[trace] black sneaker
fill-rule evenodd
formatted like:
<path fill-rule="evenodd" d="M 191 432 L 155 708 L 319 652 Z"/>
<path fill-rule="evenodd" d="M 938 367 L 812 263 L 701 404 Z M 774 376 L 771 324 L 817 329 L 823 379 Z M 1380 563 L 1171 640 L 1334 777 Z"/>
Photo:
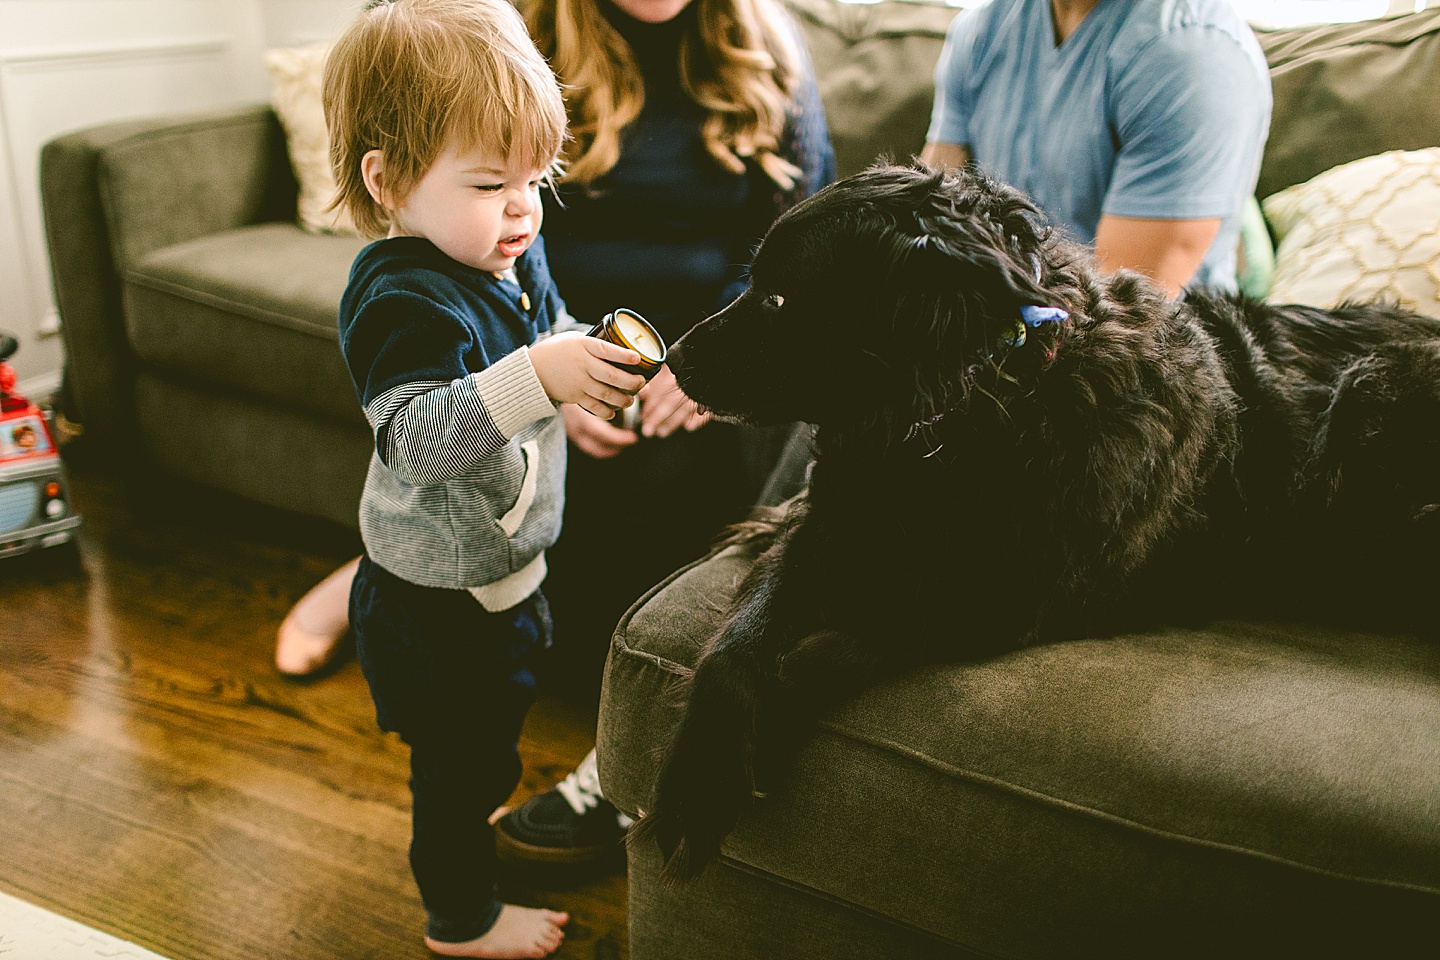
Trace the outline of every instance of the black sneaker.
<path fill-rule="evenodd" d="M 616 856 L 621 850 L 625 834 L 632 821 L 602 797 L 596 769 L 595 754 L 592 750 L 575 771 L 549 791 L 538 795 L 501 817 L 496 824 L 496 852 L 502 860 L 559 864 L 583 864 L 597 862 Z"/>

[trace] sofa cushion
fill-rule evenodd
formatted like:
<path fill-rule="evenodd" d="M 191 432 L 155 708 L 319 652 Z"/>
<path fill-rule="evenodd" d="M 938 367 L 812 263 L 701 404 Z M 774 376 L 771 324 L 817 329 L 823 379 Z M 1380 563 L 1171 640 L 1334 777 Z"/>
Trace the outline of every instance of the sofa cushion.
<path fill-rule="evenodd" d="M 1279 241 L 1271 292 L 1274 302 L 1295 302 L 1330 308 L 1346 301 L 1385 299 L 1440 318 L 1440 230 L 1436 230 L 1440 207 L 1440 147 L 1414 151 L 1394 151 L 1342 165 L 1265 199 L 1264 209 Z"/>
<path fill-rule="evenodd" d="M 325 120 L 322 95 L 323 68 L 330 44 L 319 43 L 298 47 L 267 50 L 265 61 L 272 83 L 272 105 L 286 133 L 287 150 L 299 189 L 297 202 L 299 223 L 311 232 L 359 235 L 348 209 L 329 209 L 337 190 L 330 159 L 329 135 Z"/>
<path fill-rule="evenodd" d="M 886 3 L 870 5 L 820 0 L 785 0 L 801 29 L 814 64 L 841 177 L 860 171 L 884 154 L 903 163 L 923 148 L 933 98 L 934 70 L 948 25 L 959 12 L 956 8 L 936 3 Z"/>
<path fill-rule="evenodd" d="M 284 133 L 273 111 L 263 106 L 216 110 L 139 125 L 132 134 L 110 141 L 101 127 L 94 175 L 116 270 L 121 274 L 152 252 L 237 226 L 293 218 L 296 187 L 285 156 Z"/>
<path fill-rule="evenodd" d="M 294 223 L 267 223 L 216 233 L 154 251 L 130 267 L 123 276 L 126 321 L 131 346 L 144 363 L 201 382 L 226 385 L 275 402 L 346 421 L 363 422 L 355 392 L 338 348 L 337 309 L 354 258 L 365 242 L 357 238 L 310 234 Z"/>
<path fill-rule="evenodd" d="M 1284 625 L 1239 622 L 1031 648 L 987 663 L 925 669 L 872 688 L 825 719 L 789 778 L 752 806 L 723 848 L 726 857 L 757 871 L 972 947 L 1007 956 L 1091 954 L 1091 944 L 1109 943 L 1115 955 L 1133 952 L 1140 937 L 1215 939 L 1235 930 L 1295 931 L 1302 940 L 1329 930 L 1415 931 L 1440 911 L 1440 647 L 1403 637 L 1366 636 Z M 601 777 L 606 796 L 632 815 L 647 805 L 660 747 L 678 719 L 675 683 L 722 615 L 753 557 L 733 548 L 677 574 L 634 607 L 618 627 L 605 676 L 599 739 Z"/>
<path fill-rule="evenodd" d="M 1431 9 L 1388 19 L 1257 32 L 1270 66 L 1274 100 L 1272 122 L 1256 193 L 1263 198 L 1343 163 L 1392 150 L 1411 150 L 1440 145 L 1440 15 L 1440 9 Z"/>
<path fill-rule="evenodd" d="M 1260 203 L 1253 195 L 1247 198 L 1242 214 L 1237 261 L 1237 284 L 1241 292 L 1256 299 L 1267 299 L 1272 282 L 1275 263 L 1275 253 L 1272 239 Z"/>

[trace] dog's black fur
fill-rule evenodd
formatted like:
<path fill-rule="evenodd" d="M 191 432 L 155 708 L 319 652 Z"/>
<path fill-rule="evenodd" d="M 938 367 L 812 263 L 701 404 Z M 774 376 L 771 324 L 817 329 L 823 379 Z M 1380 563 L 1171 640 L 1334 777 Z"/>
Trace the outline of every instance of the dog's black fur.
<path fill-rule="evenodd" d="M 1190 293 L 1177 302 L 1137 273 L 1098 274 L 1088 251 L 1046 230 L 1039 211 L 1020 193 L 970 170 L 938 174 L 918 165 L 876 167 L 827 188 L 778 219 L 755 256 L 749 291 L 674 344 L 668 359 L 686 393 L 721 416 L 763 424 L 805 419 L 819 426 L 809 492 L 790 507 L 695 667 L 683 720 L 665 754 L 652 806 L 636 832 L 659 840 L 670 880 L 692 877 L 718 854 L 720 841 L 819 712 L 877 679 L 922 663 L 983 659 L 1021 647 L 1219 612 L 1299 611 L 1329 596 L 1359 616 L 1393 614 L 1407 627 L 1434 634 L 1427 592 L 1436 575 L 1440 489 L 1440 321 L 1385 305 L 1350 305 L 1334 310 L 1262 304 L 1236 295 Z M 1062 307 L 1070 318 L 1014 334 L 1023 305 Z"/>

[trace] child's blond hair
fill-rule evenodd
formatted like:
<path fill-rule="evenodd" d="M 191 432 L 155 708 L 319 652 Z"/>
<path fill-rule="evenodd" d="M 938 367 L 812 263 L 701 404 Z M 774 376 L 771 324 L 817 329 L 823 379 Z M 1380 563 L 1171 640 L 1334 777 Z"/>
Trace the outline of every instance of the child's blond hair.
<path fill-rule="evenodd" d="M 362 177 L 361 162 L 367 151 L 379 149 L 383 159 L 380 175 L 384 199 L 393 206 L 403 201 L 448 146 L 464 151 L 486 148 L 507 162 L 552 172 L 566 136 L 566 113 L 558 82 L 530 38 L 523 20 L 509 0 L 373 0 L 337 40 L 324 65 L 323 95 L 337 194 L 332 206 L 346 209 L 363 235 L 381 237 L 390 229 L 390 212 L 370 195 Z"/>

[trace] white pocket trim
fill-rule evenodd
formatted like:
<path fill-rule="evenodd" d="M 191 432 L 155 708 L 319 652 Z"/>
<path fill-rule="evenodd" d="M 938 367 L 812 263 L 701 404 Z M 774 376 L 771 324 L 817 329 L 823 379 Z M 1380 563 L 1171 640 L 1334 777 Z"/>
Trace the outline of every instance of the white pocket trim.
<path fill-rule="evenodd" d="M 503 516 L 498 519 L 498 524 L 507 536 L 514 536 L 520 527 L 527 512 L 535 497 L 537 483 L 539 452 L 538 442 L 533 440 L 522 443 L 521 449 L 525 462 L 525 472 L 520 492 L 516 502 Z"/>

